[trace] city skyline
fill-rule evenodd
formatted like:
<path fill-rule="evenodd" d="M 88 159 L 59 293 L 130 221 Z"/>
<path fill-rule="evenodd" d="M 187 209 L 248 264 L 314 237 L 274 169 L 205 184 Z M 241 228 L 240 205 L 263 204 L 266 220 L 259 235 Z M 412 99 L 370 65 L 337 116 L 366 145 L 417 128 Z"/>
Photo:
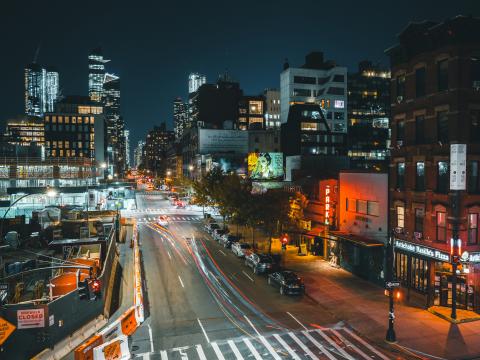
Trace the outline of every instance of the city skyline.
<path fill-rule="evenodd" d="M 167 14 L 179 11 L 178 5 L 171 4 L 166 7 L 150 3 L 142 8 L 131 9 L 122 2 L 108 2 L 97 6 L 98 10 L 94 15 L 78 8 L 78 16 L 87 26 L 78 27 L 59 33 L 58 28 L 66 28 L 70 19 L 58 16 L 66 10 L 63 5 L 48 10 L 50 15 L 60 19 L 56 26 L 49 25 L 35 30 L 35 35 L 27 38 L 25 32 L 31 34 L 35 25 L 30 25 L 6 38 L 5 47 L 16 46 L 15 56 L 2 59 L 1 76 L 8 85 L 0 94 L 0 118 L 2 122 L 23 112 L 23 68 L 32 61 L 38 47 L 38 62 L 59 69 L 61 94 L 88 95 L 87 71 L 87 55 L 92 48 L 101 45 L 107 58 L 115 58 L 110 70 L 122 78 L 122 96 L 126 126 L 130 128 L 133 143 L 143 138 L 151 126 L 165 121 L 170 129 L 173 125 L 172 100 L 179 95 L 186 100 L 188 92 L 188 74 L 195 71 L 205 75 L 210 83 L 226 70 L 238 81 L 247 95 L 261 94 L 265 88 L 278 88 L 280 74 L 285 57 L 293 64 L 301 64 L 305 54 L 313 50 L 323 51 L 327 57 L 355 72 L 358 62 L 364 59 L 387 64 L 384 52 L 394 41 L 395 36 L 411 21 L 429 20 L 440 21 L 461 14 L 478 14 L 480 5 L 467 0 L 445 4 L 437 4 L 434 10 L 426 4 L 415 4 L 415 15 L 411 11 L 413 4 L 396 10 L 395 16 L 385 16 L 383 2 L 377 1 L 349 12 L 333 3 L 326 16 L 319 16 L 324 10 L 320 3 L 306 2 L 304 12 L 301 7 L 292 12 L 283 2 L 258 4 L 252 13 L 246 5 L 232 14 L 226 4 L 214 2 L 206 8 L 192 2 L 181 9 L 185 14 L 185 22 L 181 28 Z M 2 30 L 6 31 L 12 25 L 12 20 L 24 11 L 24 5 L 8 4 L 2 16 Z M 35 20 L 48 13 L 42 5 L 31 2 L 24 21 L 34 24 Z M 128 32 L 115 24 L 120 24 L 132 14 L 135 30 L 128 26 Z M 106 22 L 99 32 L 96 21 L 108 14 Z M 144 20 L 159 12 L 161 17 L 152 22 Z M 373 16 L 378 20 L 366 25 L 365 16 Z M 253 57 L 249 55 L 253 50 L 257 55 Z M 207 20 L 212 18 L 216 20 L 213 24 Z M 262 18 L 268 12 L 268 17 Z"/>

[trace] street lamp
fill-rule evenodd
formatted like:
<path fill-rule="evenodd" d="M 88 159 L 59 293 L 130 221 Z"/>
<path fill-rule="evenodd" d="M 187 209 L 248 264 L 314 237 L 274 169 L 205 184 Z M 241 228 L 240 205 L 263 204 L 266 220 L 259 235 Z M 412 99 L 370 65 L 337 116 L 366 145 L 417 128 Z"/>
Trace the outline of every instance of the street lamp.
<path fill-rule="evenodd" d="M 171 171 L 169 170 L 168 169 L 167 173 L 166 173 L 168 177 L 171 175 Z"/>
<path fill-rule="evenodd" d="M 108 176 L 108 180 L 112 180 L 113 178 L 113 177 L 110 173 Z"/>
<path fill-rule="evenodd" d="M 193 165 L 189 165 L 188 169 L 190 170 L 188 171 L 193 171 L 194 167 Z"/>

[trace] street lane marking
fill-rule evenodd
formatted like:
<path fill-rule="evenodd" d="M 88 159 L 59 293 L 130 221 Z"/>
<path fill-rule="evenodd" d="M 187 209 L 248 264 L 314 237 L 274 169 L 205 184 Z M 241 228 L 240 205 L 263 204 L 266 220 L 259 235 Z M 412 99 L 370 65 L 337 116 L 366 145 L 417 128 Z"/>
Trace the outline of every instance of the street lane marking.
<path fill-rule="evenodd" d="M 319 360 L 319 358 L 313 354 L 310 350 L 304 343 L 300 341 L 296 335 L 291 332 L 288 333 L 288 334 L 302 349 L 306 354 L 310 356 L 311 359 L 315 360 Z"/>
<path fill-rule="evenodd" d="M 306 330 L 308 331 L 308 329 L 295 317 L 289 312 L 286 312 L 289 316 L 293 318 L 298 324 Z"/>
<path fill-rule="evenodd" d="M 163 350 L 163 351 L 160 352 L 161 358 L 163 360 L 168 360 L 167 352 Z"/>
<path fill-rule="evenodd" d="M 232 350 L 235 355 L 237 360 L 244 360 L 243 356 L 240 353 L 234 342 L 231 340 L 229 340 L 227 341 Z"/>
<path fill-rule="evenodd" d="M 254 278 L 253 280 L 246 272 L 242 270 L 242 273 L 253 282 L 254 282 Z"/>
<path fill-rule="evenodd" d="M 150 344 L 152 354 L 154 351 L 153 337 L 152 330 L 150 324 L 147 324 L 149 332 Z"/>
<path fill-rule="evenodd" d="M 221 250 L 218 250 L 219 252 L 225 256 L 227 255 Z"/>
<path fill-rule="evenodd" d="M 259 353 L 258 352 L 248 338 L 244 338 L 243 340 L 245 344 L 246 344 L 250 351 L 253 355 L 254 356 L 255 360 L 263 360 Z M 298 360 L 300 360 L 299 358 Z"/>
<path fill-rule="evenodd" d="M 300 358 L 288 344 L 282 339 L 280 335 L 276 334 L 274 334 L 275 339 L 283 346 L 294 360 L 301 360 Z"/>
<path fill-rule="evenodd" d="M 199 318 L 197 318 L 198 323 L 201 328 L 204 335 L 208 343 L 210 343 L 210 341 L 206 332 Z"/>
<path fill-rule="evenodd" d="M 207 360 L 207 357 L 206 357 L 202 347 L 199 343 L 197 346 L 196 344 L 196 349 L 200 359 L 203 360 Z"/>
<path fill-rule="evenodd" d="M 185 288 L 184 284 L 180 276 L 178 276 L 180 282 L 182 287 Z"/>
<path fill-rule="evenodd" d="M 371 360 L 371 358 L 352 343 L 341 335 L 337 330 L 333 329 L 330 330 L 337 336 L 339 340 L 349 346 L 364 358 L 367 360 Z"/>
<path fill-rule="evenodd" d="M 347 328 L 344 328 L 345 331 L 351 335 L 349 336 L 351 336 L 362 344 L 367 348 L 373 352 L 381 358 L 385 360 L 388 360 L 388 358 L 384 355 L 378 351 L 371 345 L 358 336 Z"/>
<path fill-rule="evenodd" d="M 219 360 L 225 360 L 225 359 L 218 346 L 214 341 L 213 343 L 211 343 L 212 346 L 216 355 Z"/>
<path fill-rule="evenodd" d="M 265 338 L 265 337 L 261 335 L 250 320 L 245 314 L 244 317 L 257 334 L 258 334 L 259 338 L 263 344 L 268 350 L 273 357 L 277 360 L 282 360 L 278 354 L 275 351 L 271 345 Z"/>
<path fill-rule="evenodd" d="M 316 332 L 321 336 L 331 345 L 337 349 L 344 358 L 351 360 L 356 360 L 352 357 L 343 349 L 332 339 L 328 336 L 322 331 L 317 329 Z"/>
<path fill-rule="evenodd" d="M 303 335 L 311 342 L 323 353 L 331 360 L 336 360 L 336 358 L 321 344 L 315 339 L 306 331 L 302 331 Z"/>

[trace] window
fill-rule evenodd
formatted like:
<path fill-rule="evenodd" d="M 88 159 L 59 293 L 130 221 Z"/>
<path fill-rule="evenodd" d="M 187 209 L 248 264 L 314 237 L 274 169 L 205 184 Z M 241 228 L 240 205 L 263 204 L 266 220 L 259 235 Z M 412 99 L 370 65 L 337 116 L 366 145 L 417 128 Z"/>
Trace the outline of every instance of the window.
<path fill-rule="evenodd" d="M 345 78 L 343 74 L 335 74 L 333 78 L 333 82 L 342 82 L 342 84 L 345 80 Z"/>
<path fill-rule="evenodd" d="M 425 191 L 425 163 L 423 162 L 417 162 L 416 165 L 416 181 L 415 185 L 416 191 Z"/>
<path fill-rule="evenodd" d="M 478 143 L 480 143 L 480 110 L 474 110 L 470 112 L 470 120 L 471 118 L 470 127 L 470 138 L 471 142 Z"/>
<path fill-rule="evenodd" d="M 367 214 L 367 201 L 363 200 L 356 200 L 356 212 L 359 213 L 363 214 Z"/>
<path fill-rule="evenodd" d="M 277 144 L 278 142 L 278 137 L 274 137 L 274 143 Z"/>
<path fill-rule="evenodd" d="M 338 95 L 344 95 L 345 93 L 345 89 L 341 87 L 332 87 L 328 88 L 327 94 Z"/>
<path fill-rule="evenodd" d="M 446 212 L 437 211 L 436 214 L 436 241 L 441 242 L 446 242 L 446 229 L 447 231 L 446 222 Z"/>
<path fill-rule="evenodd" d="M 346 204 L 345 205 L 346 211 L 349 211 L 349 199 L 348 198 L 344 199 L 346 200 Z"/>
<path fill-rule="evenodd" d="M 422 234 L 423 234 L 424 228 L 424 209 L 418 208 L 417 208 L 415 210 L 415 232 Z"/>
<path fill-rule="evenodd" d="M 368 201 L 367 204 L 367 214 L 373 216 L 379 216 L 379 202 L 373 201 Z"/>
<path fill-rule="evenodd" d="M 405 140 L 405 120 L 398 120 L 397 123 L 396 131 L 396 135 L 397 143 L 400 142 L 402 142 L 403 143 L 398 145 L 402 145 Z"/>
<path fill-rule="evenodd" d="M 309 89 L 294 89 L 293 92 L 293 96 L 301 96 L 310 97 L 311 95 L 311 90 Z"/>
<path fill-rule="evenodd" d="M 471 213 L 469 214 L 468 215 L 468 243 L 471 244 L 477 244 L 478 242 L 478 228 L 479 214 L 477 213 Z"/>
<path fill-rule="evenodd" d="M 405 186 L 405 163 L 401 162 L 403 163 L 397 163 L 397 188 L 401 190 L 403 190 Z"/>
<path fill-rule="evenodd" d="M 334 119 L 337 120 L 344 120 L 344 113 L 342 112 L 334 112 Z"/>
<path fill-rule="evenodd" d="M 469 165 L 467 171 L 467 188 L 468 192 L 473 193 L 478 193 L 480 189 L 479 178 L 479 161 L 470 161 L 468 165 Z"/>
<path fill-rule="evenodd" d="M 447 144 L 449 141 L 448 130 L 449 132 L 448 120 L 448 116 L 447 111 L 439 111 L 441 112 L 437 112 L 437 133 L 438 141 L 442 143 L 443 144 Z"/>
<path fill-rule="evenodd" d="M 328 82 L 330 78 L 331 77 L 326 76 L 328 77 L 320 78 L 318 78 L 318 84 L 321 85 L 322 85 Z"/>
<path fill-rule="evenodd" d="M 304 131 L 316 131 L 320 130 L 320 126 L 321 124 L 313 122 L 301 122 L 301 130 Z"/>
<path fill-rule="evenodd" d="M 255 137 L 255 143 L 258 143 L 259 142 L 259 138 L 257 137 Z"/>
<path fill-rule="evenodd" d="M 396 79 L 396 84 L 397 100 L 400 101 L 404 99 L 405 99 L 405 76 L 404 74 L 399 76 Z"/>
<path fill-rule="evenodd" d="M 425 115 L 415 116 L 415 132 L 416 144 L 423 144 L 425 141 L 424 131 L 425 131 Z"/>
<path fill-rule="evenodd" d="M 405 226 L 405 210 L 404 206 L 398 206 L 396 207 L 397 213 L 397 227 L 403 230 Z"/>
<path fill-rule="evenodd" d="M 439 61 L 437 64 L 437 77 L 438 91 L 443 91 L 448 90 L 448 59 L 444 59 L 446 60 Z"/>
<path fill-rule="evenodd" d="M 294 83 L 305 84 L 316 84 L 316 78 L 314 77 L 298 76 L 294 76 Z"/>
<path fill-rule="evenodd" d="M 437 192 L 442 193 L 447 193 L 449 189 L 449 172 L 448 163 L 443 161 L 439 161 L 437 165 Z"/>
<path fill-rule="evenodd" d="M 415 74 L 416 93 L 416 97 L 422 97 L 426 95 L 426 71 L 425 67 L 420 68 L 416 69 Z"/>

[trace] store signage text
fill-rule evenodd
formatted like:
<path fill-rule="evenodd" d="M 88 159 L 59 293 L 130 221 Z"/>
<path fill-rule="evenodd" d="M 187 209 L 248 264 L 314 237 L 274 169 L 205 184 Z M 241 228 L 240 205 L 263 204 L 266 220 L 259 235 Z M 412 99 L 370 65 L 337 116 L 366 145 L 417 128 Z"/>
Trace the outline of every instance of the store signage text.
<path fill-rule="evenodd" d="M 395 247 L 414 253 L 421 255 L 439 260 L 448 262 L 450 259 L 449 254 L 438 250 L 418 245 L 406 242 L 399 240 L 395 240 Z"/>
<path fill-rule="evenodd" d="M 473 253 L 469 253 L 468 260 L 470 262 L 480 262 L 480 252 L 477 252 Z"/>
<path fill-rule="evenodd" d="M 329 225 L 330 209 L 330 187 L 328 184 L 325 189 L 325 224 Z"/>

